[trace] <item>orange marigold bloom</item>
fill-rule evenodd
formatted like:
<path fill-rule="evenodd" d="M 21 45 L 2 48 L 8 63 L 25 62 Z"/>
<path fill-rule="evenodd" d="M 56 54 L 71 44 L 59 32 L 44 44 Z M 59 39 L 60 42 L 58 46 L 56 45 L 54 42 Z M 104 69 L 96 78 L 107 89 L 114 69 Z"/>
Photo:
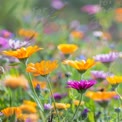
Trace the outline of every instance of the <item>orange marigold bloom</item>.
<path fill-rule="evenodd" d="M 82 32 L 78 31 L 72 31 L 71 33 L 71 37 L 75 39 L 82 39 L 84 35 Z"/>
<path fill-rule="evenodd" d="M 28 72 L 30 72 L 34 74 L 34 76 L 39 76 L 40 75 L 44 76 L 49 74 L 50 73 L 55 69 L 56 69 L 58 65 L 57 62 L 58 61 L 46 61 L 44 60 L 38 63 L 34 63 L 36 64 L 32 63 L 28 64 L 26 70 Z"/>
<path fill-rule="evenodd" d="M 122 8 L 117 8 L 115 11 L 115 20 L 118 22 L 122 23 Z"/>
<path fill-rule="evenodd" d="M 78 46 L 74 44 L 60 44 L 59 43 L 58 48 L 63 54 L 70 54 L 74 52 L 78 49 Z"/>
<path fill-rule="evenodd" d="M 70 108 L 70 104 L 60 103 L 55 103 L 57 109 L 65 109 L 65 110 L 69 108 Z M 52 104 L 52 105 L 54 109 L 54 104 Z"/>
<path fill-rule="evenodd" d="M 23 76 L 7 76 L 4 81 L 4 85 L 11 88 L 15 89 L 16 88 L 21 87 L 25 89 L 28 88 L 28 83 L 27 79 Z"/>
<path fill-rule="evenodd" d="M 86 96 L 94 100 L 95 101 L 108 101 L 117 95 L 116 92 L 112 91 L 100 91 L 96 92 L 90 91 L 86 93 Z"/>
<path fill-rule="evenodd" d="M 1 109 L 1 113 L 7 117 L 11 116 L 15 114 L 16 116 L 20 114 L 21 114 L 21 109 L 18 107 L 9 107 L 7 108 L 6 108 L 2 110 Z"/>
<path fill-rule="evenodd" d="M 35 89 L 37 85 L 39 85 L 41 89 L 45 89 L 47 85 L 45 81 L 41 81 L 33 80 L 33 82 L 32 82 Z"/>
<path fill-rule="evenodd" d="M 35 38 L 39 35 L 38 34 L 37 32 L 33 30 L 22 29 L 21 28 L 18 32 L 19 35 L 25 37 L 29 39 L 31 38 Z"/>
<path fill-rule="evenodd" d="M 36 113 L 37 111 L 36 107 L 32 106 L 28 104 L 23 104 L 18 108 L 20 108 L 22 112 L 32 113 Z"/>
<path fill-rule="evenodd" d="M 73 104 L 77 106 L 78 106 L 80 101 L 78 100 L 73 100 Z M 80 104 L 81 106 L 84 105 L 84 101 L 83 100 Z"/>
<path fill-rule="evenodd" d="M 29 57 L 34 53 L 44 48 L 39 48 L 39 47 L 35 45 L 36 46 L 32 46 L 26 47 L 28 48 L 23 47 L 14 51 L 11 50 L 7 51 L 3 51 L 3 55 L 4 53 L 5 55 L 14 57 L 20 59 L 28 58 Z"/>
<path fill-rule="evenodd" d="M 79 71 L 80 72 L 84 72 L 88 69 L 95 65 L 95 63 L 94 59 L 87 59 L 86 61 L 84 60 L 79 61 L 75 60 L 77 61 L 70 60 L 66 60 L 62 63 L 64 64 L 67 64 L 73 67 Z"/>
<path fill-rule="evenodd" d="M 114 85 L 121 83 L 122 83 L 122 76 L 110 76 L 105 79 L 111 84 Z"/>

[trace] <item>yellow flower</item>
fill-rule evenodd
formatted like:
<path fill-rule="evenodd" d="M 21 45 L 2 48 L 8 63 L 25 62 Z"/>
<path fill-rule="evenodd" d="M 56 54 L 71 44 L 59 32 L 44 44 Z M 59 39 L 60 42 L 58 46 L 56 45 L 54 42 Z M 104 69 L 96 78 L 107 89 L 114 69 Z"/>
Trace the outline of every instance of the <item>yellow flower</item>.
<path fill-rule="evenodd" d="M 59 46 L 58 44 L 58 49 L 64 54 L 70 54 L 74 52 L 78 49 L 78 46 L 74 44 L 60 44 Z"/>
<path fill-rule="evenodd" d="M 70 108 L 70 104 L 60 103 L 55 103 L 57 109 L 65 109 L 65 110 L 69 108 Z M 54 109 L 54 104 L 52 104 L 52 105 Z"/>
<path fill-rule="evenodd" d="M 32 63 L 28 64 L 26 70 L 28 72 L 30 72 L 34 74 L 34 76 L 39 76 L 40 75 L 44 76 L 49 74 L 50 73 L 55 69 L 56 69 L 58 65 L 57 62 L 58 61 L 46 61 L 44 60 L 38 63 L 34 63 L 36 64 Z"/>
<path fill-rule="evenodd" d="M 38 46 L 30 46 L 26 48 L 23 47 L 14 51 L 11 50 L 7 51 L 3 51 L 3 55 L 4 54 L 8 56 L 10 56 L 20 59 L 22 59 L 30 57 L 32 54 L 42 49 L 43 48 L 39 48 Z"/>
<path fill-rule="evenodd" d="M 78 100 L 73 100 L 73 104 L 77 106 L 78 106 L 80 101 Z M 80 104 L 80 105 L 84 105 L 84 101 L 83 100 Z"/>
<path fill-rule="evenodd" d="M 122 83 L 122 76 L 110 76 L 105 79 L 112 85 L 116 85 L 120 83 Z"/>
<path fill-rule="evenodd" d="M 25 105 L 29 105 L 35 107 L 38 105 L 36 103 L 29 100 L 24 100 L 23 103 Z"/>
<path fill-rule="evenodd" d="M 77 61 L 70 60 L 66 60 L 62 63 L 64 64 L 67 64 L 78 70 L 80 72 L 84 72 L 88 69 L 95 65 L 95 61 L 92 59 L 87 59 L 86 61 L 84 60 L 79 61 L 75 60 Z"/>
<path fill-rule="evenodd" d="M 82 32 L 78 31 L 72 31 L 71 33 L 71 37 L 75 39 L 82 39 L 84 35 Z"/>
<path fill-rule="evenodd" d="M 1 109 L 1 113 L 7 117 L 14 115 L 16 115 L 16 116 L 20 114 L 21 114 L 21 109 L 18 107 L 9 107 L 7 108 L 6 108 L 2 110 Z"/>
<path fill-rule="evenodd" d="M 116 92 L 112 91 L 101 91 L 103 92 L 100 91 L 96 92 L 90 91 L 86 93 L 86 96 L 94 100 L 95 101 L 108 101 L 117 95 Z"/>
<path fill-rule="evenodd" d="M 27 79 L 23 76 L 7 76 L 4 81 L 4 85 L 7 87 L 9 87 L 14 89 L 20 87 L 21 87 L 25 89 L 29 88 L 28 87 L 28 83 Z"/>
<path fill-rule="evenodd" d="M 38 33 L 33 30 L 20 29 L 18 32 L 19 35 L 25 37 L 29 39 L 34 38 L 36 38 L 38 35 Z"/>
<path fill-rule="evenodd" d="M 35 89 L 37 85 L 39 85 L 41 89 L 45 89 L 47 85 L 45 81 L 41 81 L 33 80 L 32 85 L 33 83 L 33 85 Z"/>

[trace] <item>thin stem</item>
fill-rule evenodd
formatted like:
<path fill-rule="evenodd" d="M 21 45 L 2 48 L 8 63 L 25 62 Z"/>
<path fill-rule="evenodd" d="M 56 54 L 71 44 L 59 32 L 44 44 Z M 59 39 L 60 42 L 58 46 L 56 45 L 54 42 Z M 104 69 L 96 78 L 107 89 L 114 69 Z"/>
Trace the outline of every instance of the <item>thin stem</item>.
<path fill-rule="evenodd" d="M 50 82 L 48 76 L 47 77 L 46 76 L 47 80 L 50 91 L 54 104 L 54 108 L 58 117 L 58 122 L 60 122 L 60 119 L 56 106 L 55 102 L 56 103 L 53 95 L 51 83 Z"/>
<path fill-rule="evenodd" d="M 28 77 L 29 85 L 33 93 L 34 100 L 36 101 L 38 105 L 41 110 L 39 111 L 41 115 L 41 117 L 43 121 L 44 122 L 46 122 L 45 119 L 43 112 L 44 110 L 42 106 L 42 104 L 33 86 L 32 81 L 30 74 L 31 73 L 28 73 Z"/>
<path fill-rule="evenodd" d="M 118 122 L 120 122 L 120 118 L 119 113 L 118 111 L 118 117 L 117 115 Z"/>
<path fill-rule="evenodd" d="M 73 116 L 71 120 L 73 121 L 78 110 L 81 104 L 82 98 L 83 95 L 81 94 L 79 103 L 77 107 Z"/>

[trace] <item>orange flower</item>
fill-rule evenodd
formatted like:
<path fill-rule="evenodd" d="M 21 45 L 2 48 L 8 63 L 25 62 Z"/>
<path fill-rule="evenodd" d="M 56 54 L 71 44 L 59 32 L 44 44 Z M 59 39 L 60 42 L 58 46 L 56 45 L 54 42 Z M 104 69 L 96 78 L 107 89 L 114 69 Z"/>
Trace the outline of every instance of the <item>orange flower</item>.
<path fill-rule="evenodd" d="M 95 65 L 95 61 L 92 59 L 87 59 L 86 61 L 84 60 L 79 61 L 75 60 L 77 61 L 70 60 L 66 60 L 62 63 L 64 64 L 67 64 L 73 67 L 79 71 L 80 72 L 84 72 L 88 69 Z"/>
<path fill-rule="evenodd" d="M 35 107 L 38 105 L 34 102 L 28 100 L 24 100 L 23 103 L 25 105 L 29 105 Z"/>
<path fill-rule="evenodd" d="M 117 95 L 116 92 L 112 91 L 107 91 L 109 92 L 105 91 L 100 92 L 102 91 L 100 91 L 96 92 L 90 91 L 86 93 L 86 96 L 94 100 L 95 101 L 108 101 L 113 98 L 113 97 Z"/>
<path fill-rule="evenodd" d="M 71 37 L 75 39 L 82 39 L 84 35 L 82 32 L 78 31 L 72 31 L 71 33 Z"/>
<path fill-rule="evenodd" d="M 34 74 L 34 76 L 39 76 L 40 75 L 44 76 L 49 74 L 50 73 L 55 69 L 56 69 L 58 65 L 57 62 L 58 61 L 46 61 L 44 60 L 39 63 L 34 63 L 36 64 L 32 63 L 28 64 L 26 70 L 28 72 L 30 72 Z"/>
<path fill-rule="evenodd" d="M 58 44 L 58 49 L 64 54 L 70 54 L 74 52 L 78 49 L 78 46 L 74 44 L 60 44 L 59 46 Z"/>
<path fill-rule="evenodd" d="M 113 85 L 118 85 L 116 84 L 122 83 L 122 76 L 110 76 L 105 79 L 109 82 L 109 83 Z"/>
<path fill-rule="evenodd" d="M 21 114 L 21 109 L 18 107 L 9 107 L 7 108 L 6 108 L 2 110 L 1 109 L 1 113 L 7 117 L 11 116 L 15 114 L 16 116 L 20 114 Z"/>
<path fill-rule="evenodd" d="M 14 57 L 20 59 L 28 58 L 29 57 L 34 53 L 42 49 L 43 48 L 39 48 L 38 46 L 30 46 L 26 48 L 23 47 L 14 51 L 11 50 L 7 51 L 3 51 L 3 52 L 5 55 Z"/>
<path fill-rule="evenodd" d="M 19 35 L 25 37 L 29 39 L 34 38 L 36 38 L 38 35 L 38 33 L 33 30 L 20 29 L 18 32 Z"/>
<path fill-rule="evenodd" d="M 117 8 L 115 11 L 115 20 L 118 22 L 122 23 L 122 8 Z"/>
<path fill-rule="evenodd" d="M 35 89 L 37 85 L 39 85 L 41 89 L 45 89 L 46 87 L 46 82 L 42 81 L 33 80 L 33 82 L 32 82 Z"/>
<path fill-rule="evenodd" d="M 36 113 L 37 111 L 35 107 L 28 104 L 23 104 L 18 108 L 20 108 L 22 112 L 31 113 Z"/>
<path fill-rule="evenodd" d="M 65 109 L 65 110 L 69 108 L 70 106 L 70 104 L 60 103 L 55 103 L 57 109 Z M 51 105 L 54 107 L 54 104 Z"/>
<path fill-rule="evenodd" d="M 31 114 L 22 114 L 18 115 L 17 119 L 23 122 L 24 120 L 24 122 L 29 119 L 31 122 L 38 122 L 39 120 L 39 116 L 37 114 L 33 113 Z"/>
<path fill-rule="evenodd" d="M 24 76 L 9 76 L 5 78 L 4 83 L 5 86 L 15 89 L 16 88 L 21 87 L 25 89 L 28 88 L 28 82 Z"/>

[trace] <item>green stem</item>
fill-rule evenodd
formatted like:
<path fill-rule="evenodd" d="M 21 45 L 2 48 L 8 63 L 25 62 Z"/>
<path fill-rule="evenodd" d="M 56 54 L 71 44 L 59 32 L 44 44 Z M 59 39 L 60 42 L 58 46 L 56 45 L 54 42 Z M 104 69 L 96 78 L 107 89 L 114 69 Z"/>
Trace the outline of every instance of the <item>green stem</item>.
<path fill-rule="evenodd" d="M 41 110 L 39 111 L 42 119 L 44 121 L 42 122 L 46 122 L 45 119 L 43 112 L 44 110 L 41 102 L 33 86 L 32 81 L 30 74 L 31 73 L 28 73 L 28 77 L 29 85 L 33 93 L 34 100 L 35 100 Z"/>
<path fill-rule="evenodd" d="M 51 84 L 48 78 L 48 75 L 47 78 L 46 76 L 47 80 L 50 91 L 54 104 L 54 108 L 58 117 L 58 122 L 60 122 L 60 118 L 56 107 L 56 103 L 53 95 L 52 88 Z"/>
<path fill-rule="evenodd" d="M 120 122 L 119 111 L 118 113 L 118 117 L 117 115 L 118 121 L 119 122 Z"/>
<path fill-rule="evenodd" d="M 77 107 L 73 116 L 71 120 L 73 121 L 78 110 L 80 106 L 82 100 L 82 96 L 84 95 L 81 94 L 79 103 Z"/>

